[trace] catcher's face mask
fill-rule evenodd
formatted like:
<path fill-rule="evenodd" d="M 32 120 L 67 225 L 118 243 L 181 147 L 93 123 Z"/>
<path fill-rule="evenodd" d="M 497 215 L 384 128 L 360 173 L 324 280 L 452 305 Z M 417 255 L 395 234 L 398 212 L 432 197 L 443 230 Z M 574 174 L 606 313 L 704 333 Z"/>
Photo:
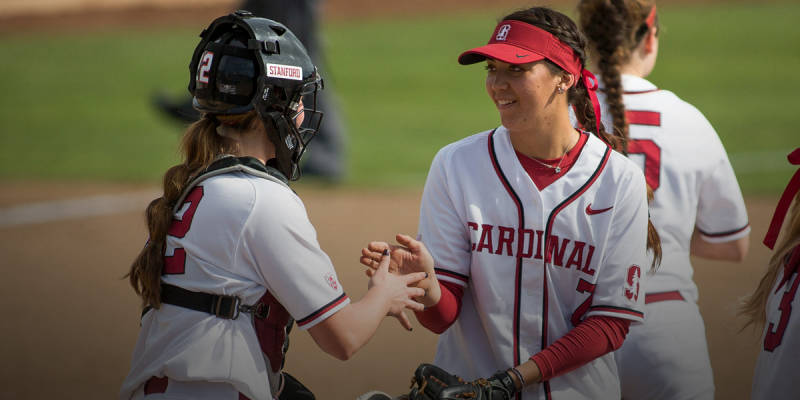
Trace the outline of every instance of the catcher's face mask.
<path fill-rule="evenodd" d="M 242 114 L 255 109 L 259 114 L 276 149 L 277 168 L 292 180 L 300 178 L 299 162 L 308 144 L 318 131 L 323 115 L 317 108 L 317 94 L 323 87 L 322 80 L 301 42 L 283 24 L 264 18 L 259 18 L 246 11 L 237 12 L 217 19 L 201 33 L 201 40 L 195 50 L 190 66 L 190 79 L 189 90 L 192 94 L 194 107 L 202 112 L 217 115 Z"/>

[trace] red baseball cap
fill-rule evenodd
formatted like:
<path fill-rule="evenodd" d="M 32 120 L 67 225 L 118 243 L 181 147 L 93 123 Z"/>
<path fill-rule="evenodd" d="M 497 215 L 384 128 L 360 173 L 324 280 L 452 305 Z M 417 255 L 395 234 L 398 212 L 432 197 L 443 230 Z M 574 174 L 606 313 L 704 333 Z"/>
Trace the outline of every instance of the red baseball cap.
<path fill-rule="evenodd" d="M 522 64 L 547 59 L 577 77 L 581 76 L 582 68 L 580 60 L 571 47 L 561 41 L 545 30 L 521 21 L 511 20 L 504 20 L 497 25 L 488 44 L 466 51 L 459 56 L 458 62 L 463 65 L 473 64 L 489 58 L 512 64 Z"/>

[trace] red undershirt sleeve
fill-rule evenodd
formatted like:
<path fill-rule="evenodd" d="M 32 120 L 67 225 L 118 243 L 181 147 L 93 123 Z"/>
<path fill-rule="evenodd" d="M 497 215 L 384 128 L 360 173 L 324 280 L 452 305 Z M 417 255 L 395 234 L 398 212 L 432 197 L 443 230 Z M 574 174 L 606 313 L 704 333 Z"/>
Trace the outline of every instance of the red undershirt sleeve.
<path fill-rule="evenodd" d="M 462 303 L 461 300 L 463 296 L 463 287 L 457 284 L 439 281 L 439 285 L 441 290 L 441 296 L 440 300 L 435 306 L 428 308 L 423 311 L 415 313 L 420 324 L 433 332 L 437 334 L 441 334 L 454 323 L 460 312 Z"/>
<path fill-rule="evenodd" d="M 627 334 L 631 320 L 607 316 L 591 316 L 540 352 L 531 357 L 541 371 L 542 381 L 546 381 L 553 378 L 571 371 L 584 365 L 594 359 L 619 348 L 622 344 Z"/>

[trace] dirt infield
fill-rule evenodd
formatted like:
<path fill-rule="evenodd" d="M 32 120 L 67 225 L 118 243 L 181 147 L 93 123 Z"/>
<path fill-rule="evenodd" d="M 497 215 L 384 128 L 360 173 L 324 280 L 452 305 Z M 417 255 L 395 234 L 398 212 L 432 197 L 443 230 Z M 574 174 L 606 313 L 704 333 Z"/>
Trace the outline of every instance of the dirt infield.
<path fill-rule="evenodd" d="M 138 332 L 139 303 L 126 281 L 120 280 L 144 240 L 143 201 L 139 210 L 110 215 L 0 228 L 0 252 L 5 270 L 2 297 L 6 318 L 0 339 L 0 352 L 4 360 L 0 377 L 0 399 L 113 399 L 129 366 L 130 355 Z M 748 198 L 747 203 L 753 226 L 751 253 L 744 263 L 696 262 L 697 279 L 701 294 L 700 306 L 706 322 L 719 399 L 747 399 L 758 346 L 758 334 L 748 331 L 738 334 L 739 320 L 734 316 L 737 300 L 755 285 L 769 254 L 759 242 L 767 227 L 769 216 L 777 198 Z M 418 363 L 432 359 L 436 337 L 419 326 L 411 333 L 404 331 L 395 320 L 385 320 L 375 338 L 351 360 L 343 363 L 320 352 L 305 331 L 294 330 L 286 368 L 314 389 L 320 399 L 350 399 L 373 388 L 398 393 L 406 390 L 411 373 Z M 300 186 L 295 188 L 306 203 L 323 248 L 330 253 L 347 293 L 356 300 L 364 294 L 366 281 L 357 262 L 358 251 L 368 240 L 392 238 L 395 232 L 416 232 L 419 191 L 382 192 L 324 189 Z M 5 182 L 0 197 L 0 210 L 25 203 L 112 193 L 140 192 L 147 188 L 118 185 L 37 184 Z"/>

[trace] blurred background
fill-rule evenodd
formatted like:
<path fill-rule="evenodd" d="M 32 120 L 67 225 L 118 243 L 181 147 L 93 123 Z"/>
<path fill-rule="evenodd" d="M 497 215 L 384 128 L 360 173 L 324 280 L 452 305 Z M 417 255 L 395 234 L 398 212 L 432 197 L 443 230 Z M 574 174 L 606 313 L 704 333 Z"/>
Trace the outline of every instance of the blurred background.
<path fill-rule="evenodd" d="M 0 221 L 0 261 L 4 275 L 1 299 L 8 312 L 0 337 L 0 398 L 113 398 L 127 370 L 138 327 L 138 300 L 122 277 L 146 238 L 143 210 L 149 200 L 159 195 L 158 183 L 165 169 L 178 162 L 177 143 L 186 124 L 171 118 L 154 106 L 154 95 L 161 92 L 178 99 L 187 94 L 189 60 L 201 30 L 214 18 L 239 7 L 238 0 L 0 0 Z M 432 157 L 443 145 L 494 126 L 500 122 L 484 91 L 482 66 L 460 67 L 455 60 L 460 51 L 486 41 L 497 20 L 509 11 L 539 2 L 462 0 L 422 1 L 321 0 L 319 9 L 320 45 L 324 50 L 327 83 L 335 94 L 346 139 L 343 157 L 346 174 L 335 182 L 311 179 L 294 186 L 306 203 L 324 249 L 329 252 L 351 297 L 359 298 L 366 283 L 357 264 L 358 250 L 371 239 L 390 240 L 397 231 L 416 233 L 418 199 Z M 760 243 L 777 199 L 793 171 L 784 157 L 798 145 L 800 43 L 800 3 L 793 1 L 659 1 L 660 53 L 651 81 L 701 109 L 722 138 L 747 200 L 753 228 L 751 256 L 741 265 L 699 261 L 697 277 L 720 398 L 747 398 L 759 332 L 742 331 L 734 313 L 739 298 L 754 288 L 769 255 Z M 436 338 L 421 327 L 406 335 L 394 321 L 387 321 L 378 336 L 356 358 L 343 364 L 321 353 L 303 332 L 295 332 L 287 368 L 313 388 L 321 399 L 347 399 L 371 389 L 403 391 L 417 363 L 431 360 Z M 556 1 L 546 3 L 574 17 L 574 2 Z"/>

